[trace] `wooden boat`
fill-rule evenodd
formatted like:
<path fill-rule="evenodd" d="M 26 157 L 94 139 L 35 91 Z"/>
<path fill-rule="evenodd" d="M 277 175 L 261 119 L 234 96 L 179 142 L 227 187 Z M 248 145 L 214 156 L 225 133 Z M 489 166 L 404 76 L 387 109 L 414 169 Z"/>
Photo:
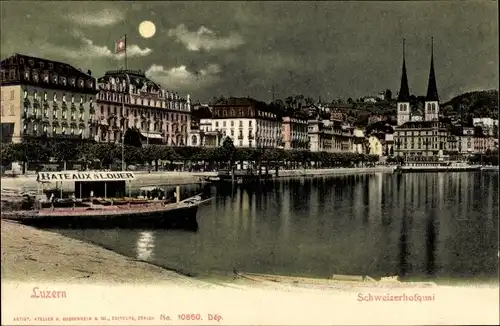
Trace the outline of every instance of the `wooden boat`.
<path fill-rule="evenodd" d="M 213 199 L 211 198 L 203 200 L 197 195 L 176 203 L 166 204 L 160 200 L 154 203 L 148 202 L 141 205 L 128 205 L 124 204 L 116 205 L 94 205 L 86 207 L 59 208 L 12 212 L 4 214 L 3 218 L 19 221 L 21 223 L 39 227 L 52 228 L 142 228 L 157 228 L 180 227 L 192 228 L 197 229 L 197 222 L 196 218 L 198 206 Z"/>
<path fill-rule="evenodd" d="M 52 180 L 75 181 L 80 184 L 74 186 L 80 190 L 78 194 L 81 198 L 83 193 L 87 199 L 79 198 L 62 199 L 58 200 L 69 207 L 62 207 L 55 205 L 56 199 L 49 202 L 38 202 L 34 209 L 28 209 L 2 214 L 2 218 L 18 221 L 22 223 L 45 228 L 145 228 L 157 228 L 180 227 L 197 230 L 198 226 L 196 218 L 198 206 L 213 199 L 203 199 L 198 195 L 180 201 L 180 190 L 178 186 L 175 202 L 165 198 L 156 196 L 154 200 L 146 199 L 135 199 L 128 197 L 108 197 L 105 193 L 124 193 L 125 181 L 135 178 L 131 172 L 112 173 L 95 172 L 75 173 L 64 172 L 39 173 L 38 180 Z M 100 197 L 93 197 L 94 189 Z M 162 189 L 155 187 L 155 191 Z M 113 186 L 120 189 L 109 188 Z"/>
<path fill-rule="evenodd" d="M 238 277 L 256 282 L 265 283 L 278 283 L 286 285 L 301 286 L 339 287 L 434 287 L 437 285 L 433 282 L 401 282 L 397 276 L 384 277 L 379 280 L 377 280 L 368 276 L 346 275 L 334 275 L 330 278 L 313 278 L 275 275 L 243 272 L 233 270 L 234 274 Z"/>

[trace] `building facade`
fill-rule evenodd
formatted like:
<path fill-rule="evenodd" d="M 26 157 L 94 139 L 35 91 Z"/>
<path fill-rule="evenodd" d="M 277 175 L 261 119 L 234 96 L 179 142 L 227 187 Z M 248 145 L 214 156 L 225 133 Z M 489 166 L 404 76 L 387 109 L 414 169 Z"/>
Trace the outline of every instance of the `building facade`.
<path fill-rule="evenodd" d="M 3 130 L 9 130 L 10 135 L 2 135 L 5 140 L 20 142 L 23 138 L 36 137 L 44 137 L 50 139 L 73 139 L 78 140 L 93 139 L 94 135 L 91 129 L 92 113 L 95 109 L 97 92 L 95 80 L 89 72 L 85 73 L 69 64 L 20 54 L 15 54 L 1 61 L 1 118 Z M 4 124 L 8 124 L 9 128 L 4 128 Z"/>
<path fill-rule="evenodd" d="M 230 137 L 236 147 L 257 147 L 276 148 L 281 147 L 283 140 L 282 122 L 277 112 L 274 112 L 273 108 L 265 103 L 251 98 L 236 98 L 232 97 L 227 99 L 222 99 L 211 106 L 212 115 L 210 121 L 210 125 L 204 125 L 204 129 L 212 131 L 216 131 L 220 132 L 223 138 Z"/>
<path fill-rule="evenodd" d="M 107 71 L 104 76 L 98 79 L 98 92 L 97 103 L 98 107 L 93 119 L 92 129 L 96 135 L 96 140 L 100 142 L 121 142 L 124 134 L 128 128 L 135 128 L 139 130 L 145 143 L 165 144 L 171 146 L 188 146 L 190 141 L 191 117 L 190 97 L 180 97 L 178 93 L 170 92 L 146 77 L 144 72 L 136 70 Z"/>
<path fill-rule="evenodd" d="M 306 117 L 295 115 L 296 116 L 290 115 L 292 116 L 283 116 L 283 142 L 282 147 L 285 149 L 290 149 L 309 150 L 308 122 Z"/>
<path fill-rule="evenodd" d="M 223 138 L 221 132 L 216 130 L 212 130 L 212 120 L 211 122 L 212 113 L 208 105 L 197 104 L 192 109 L 191 123 L 190 140 L 189 146 L 193 146 L 214 147 L 222 145 Z"/>
<path fill-rule="evenodd" d="M 451 133 L 447 124 L 437 121 L 419 121 L 417 122 L 408 122 L 401 126 L 395 129 L 394 140 L 394 153 L 398 156 L 403 156 L 410 160 L 416 160 L 420 157 L 426 157 L 431 161 L 443 158 L 451 153 L 458 153 L 458 140 L 456 136 Z"/>
<path fill-rule="evenodd" d="M 323 151 L 328 152 L 352 152 L 354 149 L 354 137 L 353 128 L 351 128 L 340 121 L 333 120 L 324 120 L 318 116 L 314 119 L 308 119 L 308 130 L 310 145 L 310 151 L 315 152 L 319 152 Z"/>
<path fill-rule="evenodd" d="M 474 154 L 484 154 L 487 152 L 497 150 L 498 148 L 496 145 L 495 140 L 493 137 L 485 136 L 474 136 L 473 139 L 473 150 Z"/>
<path fill-rule="evenodd" d="M 487 118 L 474 118 L 473 121 L 473 125 L 476 126 L 481 127 L 482 131 L 483 129 L 483 134 L 487 136 L 491 136 L 498 137 L 498 121 L 497 119 Z"/>
<path fill-rule="evenodd" d="M 467 155 L 472 155 L 474 152 L 474 128 L 470 127 L 463 127 L 462 130 L 461 134 L 459 137 L 458 152 L 462 155 L 469 156 Z"/>
<path fill-rule="evenodd" d="M 369 151 L 369 147 L 368 142 L 365 136 L 364 130 L 359 128 L 354 128 L 353 131 L 353 150 L 351 150 L 355 153 L 363 154 L 367 154 Z"/>

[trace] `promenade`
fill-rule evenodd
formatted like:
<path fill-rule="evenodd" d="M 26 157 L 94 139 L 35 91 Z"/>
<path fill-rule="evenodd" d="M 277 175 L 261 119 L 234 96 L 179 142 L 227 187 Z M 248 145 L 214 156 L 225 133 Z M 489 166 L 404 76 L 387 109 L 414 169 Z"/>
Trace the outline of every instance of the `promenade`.
<path fill-rule="evenodd" d="M 213 177 L 217 176 L 217 172 L 187 172 L 165 171 L 154 172 L 140 171 L 134 171 L 136 178 L 128 185 L 133 191 L 145 186 L 160 185 L 187 185 L 200 183 L 202 179 L 209 177 Z M 316 169 L 279 170 L 279 178 L 309 176 L 307 177 L 318 176 L 357 174 L 364 173 L 393 172 L 394 168 L 389 166 L 381 166 L 377 167 L 353 168 Z M 15 177 L 1 177 L 2 188 L 19 188 L 28 191 L 33 191 L 37 189 L 36 174 L 29 174 L 25 175 L 19 175 Z M 74 191 L 74 183 L 63 183 L 63 191 Z M 50 184 L 55 188 L 55 183 Z"/>

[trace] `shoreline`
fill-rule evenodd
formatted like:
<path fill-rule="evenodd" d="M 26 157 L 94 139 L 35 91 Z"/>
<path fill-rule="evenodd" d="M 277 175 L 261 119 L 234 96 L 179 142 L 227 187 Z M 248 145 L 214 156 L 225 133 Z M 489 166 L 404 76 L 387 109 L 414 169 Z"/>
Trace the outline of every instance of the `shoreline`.
<path fill-rule="evenodd" d="M 1 219 L 2 282 L 66 282 L 72 284 L 90 283 L 95 284 L 101 283 L 114 284 L 149 283 L 186 286 L 205 287 L 210 286 L 210 283 L 199 280 L 169 269 L 122 255 L 98 245 L 70 238 L 54 232 L 39 229 L 14 222 Z"/>
<path fill-rule="evenodd" d="M 71 284 L 92 283 L 111 283 L 117 285 L 122 285 L 132 283 L 177 285 L 210 287 L 219 285 L 224 280 L 232 279 L 226 273 L 224 277 L 202 275 L 179 268 L 174 268 L 145 261 L 124 255 L 98 243 L 85 240 L 80 240 L 49 230 L 41 229 L 1 218 L 2 282 L 67 282 Z M 460 282 L 449 280 L 434 281 L 438 287 L 498 287 L 499 283 L 491 280 L 475 282 L 467 281 Z M 240 279 L 230 284 L 246 284 L 244 280 Z M 57 269 L 39 268 L 40 263 L 48 267 L 57 267 Z M 410 280 L 410 282 L 427 280 Z"/>
<path fill-rule="evenodd" d="M 346 323 L 353 322 L 352 311 L 359 309 L 360 305 L 376 314 L 386 309 L 382 323 L 415 322 L 415 315 L 424 318 L 418 323 L 431 324 L 445 320 L 455 323 L 461 322 L 487 324 L 498 324 L 498 285 L 488 286 L 438 286 L 434 288 L 365 288 L 351 289 L 312 287 L 300 287 L 289 284 L 270 283 L 262 284 L 244 280 L 227 280 L 215 281 L 184 276 L 149 263 L 130 258 L 87 242 L 73 239 L 60 234 L 1 220 L 2 283 L 5 287 L 2 294 L 2 306 L 9 313 L 2 315 L 2 324 L 27 324 L 21 321 L 13 322 L 17 316 L 31 316 L 31 325 L 39 324 L 35 316 L 46 316 L 54 319 L 75 316 L 157 316 L 151 324 L 163 324 L 160 314 L 167 308 L 172 317 L 187 310 L 200 312 L 206 316 L 215 313 L 231 324 L 246 324 L 253 321 L 266 324 L 278 317 L 282 324 L 306 324 L 312 321 L 308 314 L 303 314 L 304 299 L 308 304 L 308 308 L 318 310 L 315 314 L 325 325 L 334 322 Z M 432 298 L 431 302 L 380 302 L 370 301 L 370 296 L 399 296 L 404 295 Z M 33 294 L 39 293 L 41 289 L 57 290 L 57 294 L 64 293 L 62 298 L 46 300 L 42 303 L 34 302 Z M 362 324 L 368 324 L 374 320 L 361 314 L 355 320 Z M 395 303 L 402 310 L 396 316 L 393 312 Z M 89 306 L 80 304 L 82 300 L 93 302 Z M 330 307 L 342 307 L 343 314 Z M 85 324 L 98 324 L 97 319 L 91 323 L 86 320 Z M 368 302 L 360 302 L 360 295 Z M 62 307 L 66 313 L 57 313 Z M 289 311 L 297 311 L 295 315 Z"/>
<path fill-rule="evenodd" d="M 200 179 L 217 176 L 217 172 L 183 172 L 161 171 L 157 172 L 133 171 L 137 178 L 127 185 L 127 189 L 136 190 L 142 187 L 148 186 L 161 185 L 173 186 L 180 185 L 192 185 L 206 183 Z M 395 167 L 389 166 L 380 166 L 378 167 L 354 168 L 311 169 L 285 170 L 279 170 L 279 175 L 276 179 L 292 178 L 299 177 L 319 177 L 340 175 L 353 174 L 386 173 L 392 173 Z M 9 188 L 22 189 L 26 191 L 36 191 L 38 185 L 35 174 L 19 175 L 15 177 L 1 177 L 2 188 Z M 63 183 L 63 192 L 74 192 L 74 183 Z M 50 183 L 51 187 L 55 188 L 55 183 Z M 270 168 L 269 172 L 274 172 Z"/>

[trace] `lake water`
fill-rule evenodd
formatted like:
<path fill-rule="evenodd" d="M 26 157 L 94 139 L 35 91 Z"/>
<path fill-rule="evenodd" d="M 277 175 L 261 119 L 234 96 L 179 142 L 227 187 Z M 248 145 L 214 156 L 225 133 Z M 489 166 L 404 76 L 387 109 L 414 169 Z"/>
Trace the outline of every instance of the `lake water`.
<path fill-rule="evenodd" d="M 191 186 L 183 188 L 184 197 L 201 191 L 216 197 L 211 203 L 200 207 L 198 214 L 199 230 L 195 232 L 176 230 L 59 230 L 61 234 L 95 243 L 125 255 L 171 268 L 187 271 L 202 278 L 226 277 L 234 269 L 250 272 L 326 277 L 336 274 L 369 275 L 373 277 L 399 275 L 404 279 L 430 279 L 444 283 L 460 281 L 495 281 L 498 276 L 498 194 L 498 172 L 463 172 L 457 173 L 374 174 L 281 180 L 269 185 L 253 186 Z"/>

